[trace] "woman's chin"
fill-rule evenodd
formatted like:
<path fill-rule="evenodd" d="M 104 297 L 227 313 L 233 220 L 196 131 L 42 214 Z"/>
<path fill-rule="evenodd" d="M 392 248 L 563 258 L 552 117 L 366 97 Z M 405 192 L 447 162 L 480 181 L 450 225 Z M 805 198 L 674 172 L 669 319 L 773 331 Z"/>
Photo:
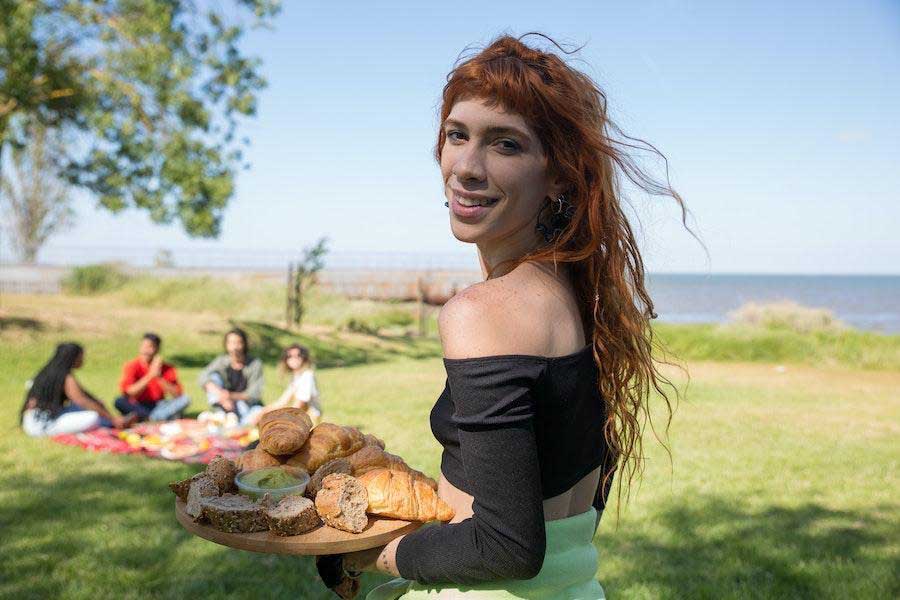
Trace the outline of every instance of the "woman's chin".
<path fill-rule="evenodd" d="M 482 227 L 473 227 L 469 225 L 455 221 L 451 221 L 451 231 L 456 239 L 464 243 L 476 243 L 484 237 L 484 232 Z"/>

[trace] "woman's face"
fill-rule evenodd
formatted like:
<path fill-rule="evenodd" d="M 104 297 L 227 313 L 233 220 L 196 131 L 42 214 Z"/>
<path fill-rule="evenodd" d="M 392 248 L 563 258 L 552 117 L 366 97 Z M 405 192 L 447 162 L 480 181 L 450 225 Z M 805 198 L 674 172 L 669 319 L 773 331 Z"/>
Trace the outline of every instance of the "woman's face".
<path fill-rule="evenodd" d="M 288 352 L 286 359 L 286 365 L 291 371 L 295 371 L 301 368 L 303 364 L 303 360 L 300 353 L 300 350 L 295 348 L 291 348 Z"/>
<path fill-rule="evenodd" d="M 79 368 L 83 365 L 84 359 L 84 351 L 82 351 L 77 357 L 74 362 L 72 368 L 75 369 Z"/>
<path fill-rule="evenodd" d="M 451 229 L 455 237 L 465 243 L 492 244 L 508 240 L 537 241 L 534 229 L 536 218 L 546 197 L 556 198 L 562 187 L 551 181 L 547 171 L 547 159 L 538 137 L 520 115 L 504 111 L 501 107 L 489 107 L 479 98 L 457 101 L 442 126 L 445 138 L 440 163 L 446 197 L 450 204 Z"/>

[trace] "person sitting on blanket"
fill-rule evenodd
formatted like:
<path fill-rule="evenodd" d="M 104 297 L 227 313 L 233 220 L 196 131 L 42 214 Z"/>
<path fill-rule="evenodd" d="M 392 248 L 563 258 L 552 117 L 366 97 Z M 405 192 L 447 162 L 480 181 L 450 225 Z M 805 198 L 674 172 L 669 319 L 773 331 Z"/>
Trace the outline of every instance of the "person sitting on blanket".
<path fill-rule="evenodd" d="M 252 424 L 256 416 L 263 408 L 261 399 L 263 390 L 263 367 L 261 359 L 250 356 L 246 333 L 241 328 L 234 328 L 225 335 L 224 342 L 226 353 L 214 359 L 200 374 L 199 383 L 206 393 L 208 401 L 213 410 L 236 414 L 241 425 Z"/>
<path fill-rule="evenodd" d="M 135 414 L 139 420 L 162 421 L 171 419 L 181 414 L 190 404 L 190 398 L 184 394 L 175 369 L 171 364 L 164 362 L 160 353 L 161 339 L 156 333 L 145 333 L 140 344 L 138 357 L 124 364 L 120 384 L 121 396 L 115 400 L 115 407 L 124 415 Z"/>
<path fill-rule="evenodd" d="M 27 392 L 20 416 L 20 422 L 25 434 L 34 437 L 78 433 L 99 427 L 114 427 L 118 429 L 130 426 L 134 421 L 133 417 L 125 418 L 111 414 L 100 401 L 82 387 L 71 372 L 84 364 L 84 350 L 79 344 L 67 342 L 58 345 L 53 356 L 33 379 Z"/>
<path fill-rule="evenodd" d="M 255 422 L 265 413 L 284 407 L 295 407 L 306 411 L 314 424 L 318 424 L 321 419 L 322 411 L 318 389 L 313 369 L 313 365 L 309 349 L 299 344 L 293 344 L 284 350 L 279 365 L 279 371 L 291 374 L 291 380 L 279 399 L 275 402 L 266 406 L 256 417 Z"/>

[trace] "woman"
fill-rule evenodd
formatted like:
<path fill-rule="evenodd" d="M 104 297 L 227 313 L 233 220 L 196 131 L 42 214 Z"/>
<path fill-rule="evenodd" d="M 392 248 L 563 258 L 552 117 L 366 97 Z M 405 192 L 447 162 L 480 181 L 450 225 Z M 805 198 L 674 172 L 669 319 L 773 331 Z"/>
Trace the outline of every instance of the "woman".
<path fill-rule="evenodd" d="M 589 78 L 557 58 L 505 35 L 453 70 L 444 89 L 436 154 L 440 165 L 453 235 L 461 241 L 476 244 L 485 280 L 456 295 L 443 307 L 438 321 L 448 382 L 431 412 L 431 427 L 443 449 L 439 493 L 457 512 L 450 524 L 422 528 L 376 549 L 319 559 L 323 580 L 338 590 L 350 589 L 358 570 L 375 570 L 401 576 L 369 593 L 369 600 L 439 598 L 604 598 L 603 590 L 595 578 L 597 556 L 592 540 L 608 495 L 614 470 L 620 471 L 619 496 L 641 465 L 641 436 L 649 392 L 667 382 L 651 357 L 653 306 L 645 287 L 643 265 L 631 227 L 623 213 L 618 172 L 646 191 L 681 198 L 667 186 L 654 183 L 623 152 L 625 148 L 648 148 L 614 140 L 615 127 L 607 119 L 605 97 Z"/>
<path fill-rule="evenodd" d="M 283 351 L 279 365 L 280 370 L 291 374 L 291 380 L 287 387 L 277 401 L 264 407 L 262 411 L 256 417 L 256 422 L 264 414 L 280 408 L 289 407 L 300 408 L 307 412 L 314 425 L 319 423 L 322 413 L 320 400 L 309 349 L 299 344 L 293 344 Z"/>
<path fill-rule="evenodd" d="M 235 328 L 226 333 L 224 340 L 225 354 L 214 359 L 200 374 L 199 381 L 202 388 L 206 391 L 209 404 L 215 410 L 227 413 L 235 413 L 241 425 L 250 425 L 262 409 L 263 377 L 263 367 L 261 359 L 249 356 L 249 345 L 246 333 L 241 328 Z"/>
<path fill-rule="evenodd" d="M 120 428 L 129 426 L 134 421 L 134 417 L 126 418 L 111 414 L 100 400 L 81 387 L 71 371 L 82 366 L 84 359 L 83 347 L 75 343 L 63 343 L 58 345 L 53 356 L 35 377 L 26 395 L 20 416 L 21 426 L 27 435 L 35 437 L 83 432 L 100 426 Z"/>

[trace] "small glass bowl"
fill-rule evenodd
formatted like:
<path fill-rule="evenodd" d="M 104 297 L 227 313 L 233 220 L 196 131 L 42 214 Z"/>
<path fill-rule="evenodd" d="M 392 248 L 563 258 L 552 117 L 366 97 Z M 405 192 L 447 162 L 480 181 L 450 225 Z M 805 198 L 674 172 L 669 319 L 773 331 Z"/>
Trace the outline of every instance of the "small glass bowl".
<path fill-rule="evenodd" d="M 285 496 L 292 495 L 302 495 L 310 481 L 310 476 L 308 472 L 302 468 L 285 465 L 280 466 L 266 467 L 258 469 L 241 471 L 235 477 L 235 482 L 241 493 L 256 499 L 262 498 L 264 494 L 268 493 L 274 502 Z M 274 471 L 276 470 L 282 470 L 290 475 L 299 479 L 299 483 L 289 486 L 281 488 L 263 488 L 256 486 L 244 481 L 244 478 L 251 473 L 262 471 Z"/>

